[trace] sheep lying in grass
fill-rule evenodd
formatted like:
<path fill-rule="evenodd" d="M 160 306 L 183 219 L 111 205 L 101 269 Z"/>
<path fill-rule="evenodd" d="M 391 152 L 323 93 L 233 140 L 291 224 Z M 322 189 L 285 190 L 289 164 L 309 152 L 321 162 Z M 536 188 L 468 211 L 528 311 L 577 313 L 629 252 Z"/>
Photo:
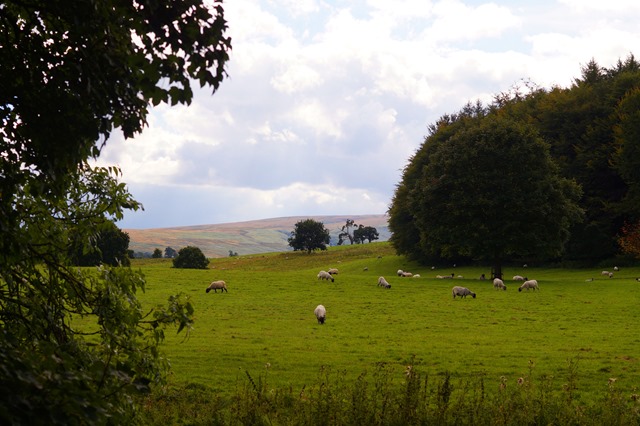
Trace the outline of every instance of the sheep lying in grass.
<path fill-rule="evenodd" d="M 451 273 L 451 275 L 444 275 L 446 276 L 440 275 L 436 275 L 436 278 L 439 279 L 453 279 L 455 275 L 454 273 Z"/>
<path fill-rule="evenodd" d="M 228 292 L 225 281 L 221 280 L 217 280 L 219 281 L 214 281 L 210 283 L 206 290 L 206 293 L 209 293 L 212 289 L 216 293 L 217 293 L 217 289 L 221 289 L 221 292 Z"/>
<path fill-rule="evenodd" d="M 326 315 L 326 309 L 323 305 L 319 305 L 315 308 L 314 313 L 315 315 L 319 324 L 321 324 L 321 325 L 325 323 Z"/>
<path fill-rule="evenodd" d="M 518 291 L 520 292 L 524 289 L 528 290 L 531 289 L 535 290 L 539 290 L 538 284 L 537 280 L 527 280 L 520 286 Z"/>
<path fill-rule="evenodd" d="M 336 268 L 332 268 L 327 271 L 330 275 L 338 274 L 338 269 Z"/>
<path fill-rule="evenodd" d="M 323 270 L 318 273 L 317 278 L 321 280 L 329 280 L 334 283 L 334 279 L 332 275 L 327 272 Z"/>
<path fill-rule="evenodd" d="M 467 288 L 465 287 L 458 286 L 454 286 L 452 289 L 452 294 L 454 299 L 458 296 L 466 298 L 467 295 L 471 295 L 474 298 L 476 298 L 476 294 Z"/>
<path fill-rule="evenodd" d="M 507 290 L 507 288 L 503 281 L 502 280 L 498 278 L 494 278 L 493 283 L 494 288 L 497 290 Z"/>
<path fill-rule="evenodd" d="M 520 275 L 515 275 L 514 277 L 513 275 L 513 280 L 516 281 L 526 281 L 526 278 Z"/>
<path fill-rule="evenodd" d="M 383 288 L 390 289 L 391 287 L 391 286 L 382 275 L 378 279 L 378 286 L 385 287 Z"/>

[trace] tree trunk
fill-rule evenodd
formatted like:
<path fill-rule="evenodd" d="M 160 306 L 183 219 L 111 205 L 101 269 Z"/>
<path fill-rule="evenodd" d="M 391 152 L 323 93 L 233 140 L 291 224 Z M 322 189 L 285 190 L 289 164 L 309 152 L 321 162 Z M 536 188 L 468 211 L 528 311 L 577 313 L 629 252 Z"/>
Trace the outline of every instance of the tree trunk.
<path fill-rule="evenodd" d="M 491 279 L 497 278 L 502 279 L 503 274 L 502 271 L 502 264 L 501 259 L 496 257 L 497 258 L 494 258 L 493 264 L 491 272 Z"/>

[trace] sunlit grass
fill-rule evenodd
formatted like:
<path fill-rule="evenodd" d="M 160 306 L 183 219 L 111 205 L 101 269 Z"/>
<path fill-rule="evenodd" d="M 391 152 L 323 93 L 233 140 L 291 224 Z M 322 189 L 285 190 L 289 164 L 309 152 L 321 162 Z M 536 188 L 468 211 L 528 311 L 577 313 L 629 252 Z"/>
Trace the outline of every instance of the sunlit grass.
<path fill-rule="evenodd" d="M 564 377 L 570 360 L 578 365 L 579 391 L 583 398 L 591 398 L 600 391 L 610 378 L 616 378 L 618 387 L 631 392 L 640 385 L 640 335 L 637 276 L 640 270 L 627 268 L 611 279 L 599 277 L 597 270 L 537 269 L 505 268 L 507 292 L 495 291 L 490 282 L 477 280 L 481 273 L 489 274 L 488 268 L 472 267 L 442 268 L 421 267 L 394 255 L 387 242 L 353 247 L 333 247 L 323 253 L 283 253 L 215 259 L 207 270 L 174 270 L 168 260 L 135 260 L 133 266 L 146 274 L 147 291 L 139 297 L 147 305 L 163 304 L 169 295 L 181 291 L 190 296 L 196 310 L 196 324 L 188 339 L 169 331 L 164 349 L 172 364 L 171 382 L 203 384 L 221 393 L 229 394 L 250 374 L 255 377 L 267 373 L 271 387 L 300 389 L 315 381 L 322 366 L 329 366 L 335 371 L 344 371 L 346 378 L 355 380 L 363 371 L 372 371 L 378 363 L 386 363 L 399 372 L 412 363 L 430 374 L 442 375 L 448 373 L 458 378 L 483 376 L 497 384 L 502 376 L 512 382 L 526 375 L 532 365 L 534 375 Z M 541 291 L 519 293 L 511 275 L 523 274 L 539 280 Z M 467 286 L 477 293 L 477 297 L 453 300 L 450 290 L 454 284 Z M 215 279 L 223 279 L 228 283 L 229 293 L 205 293 L 206 284 Z M 340 268 L 335 283 L 316 280 L 317 271 L 332 267 Z M 323 326 L 317 324 L 312 310 L 321 303 L 327 307 L 327 323 Z M 421 274 L 421 278 L 400 278 L 395 275 L 398 268 Z M 389 291 L 375 285 L 381 274 L 393 285 Z M 452 280 L 435 279 L 436 274 L 451 274 L 465 276 Z"/>

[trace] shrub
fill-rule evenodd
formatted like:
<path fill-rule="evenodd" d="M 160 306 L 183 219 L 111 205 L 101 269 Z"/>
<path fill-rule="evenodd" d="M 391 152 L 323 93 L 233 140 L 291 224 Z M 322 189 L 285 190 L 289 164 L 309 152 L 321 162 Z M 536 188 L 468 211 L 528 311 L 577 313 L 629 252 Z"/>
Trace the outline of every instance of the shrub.
<path fill-rule="evenodd" d="M 206 269 L 209 263 L 209 261 L 198 247 L 192 246 L 188 246 L 183 248 L 178 251 L 178 255 L 173 260 L 173 268 L 198 269 Z"/>

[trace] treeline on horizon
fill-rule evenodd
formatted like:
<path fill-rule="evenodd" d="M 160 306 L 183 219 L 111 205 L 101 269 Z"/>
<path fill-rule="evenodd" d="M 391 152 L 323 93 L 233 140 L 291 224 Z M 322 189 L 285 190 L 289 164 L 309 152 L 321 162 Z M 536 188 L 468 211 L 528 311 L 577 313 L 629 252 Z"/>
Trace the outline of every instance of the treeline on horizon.
<path fill-rule="evenodd" d="M 624 259 L 625 255 L 619 244 L 620 237 L 630 223 L 637 231 L 640 218 L 640 65 L 631 53 L 625 60 L 620 60 L 610 68 L 601 67 L 593 59 L 582 68 L 582 74 L 569 88 L 555 87 L 545 89 L 525 80 L 521 86 L 496 95 L 488 106 L 479 102 L 466 104 L 459 112 L 442 116 L 437 122 L 429 126 L 429 132 L 421 146 L 409 161 L 398 189 L 408 185 L 407 180 L 420 173 L 417 169 L 425 166 L 418 157 L 427 155 L 425 147 L 430 143 L 436 143 L 440 133 L 453 132 L 456 126 L 462 126 L 470 119 L 482 119 L 490 115 L 499 115 L 534 127 L 549 147 L 551 156 L 558 166 L 562 177 L 575 180 L 583 191 L 578 205 L 584 210 L 584 220 L 571 226 L 569 238 L 564 247 L 564 253 L 560 258 L 535 260 L 584 266 L 615 258 Z M 401 239 L 392 237 L 392 242 L 400 254 L 422 261 L 438 261 L 437 256 L 420 248 L 418 237 Z M 394 232 L 399 229 L 408 234 L 413 223 L 410 215 L 394 214 L 392 204 L 390 226 Z M 483 167 L 501 167 L 488 161 Z"/>

